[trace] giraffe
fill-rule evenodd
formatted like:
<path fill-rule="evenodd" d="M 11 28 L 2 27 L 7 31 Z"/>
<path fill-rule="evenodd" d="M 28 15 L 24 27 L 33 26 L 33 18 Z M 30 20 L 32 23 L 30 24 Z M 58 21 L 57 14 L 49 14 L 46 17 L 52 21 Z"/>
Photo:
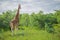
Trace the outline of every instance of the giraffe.
<path fill-rule="evenodd" d="M 12 34 L 14 30 L 19 28 L 17 27 L 19 23 L 19 12 L 21 8 L 20 4 L 19 3 L 17 12 L 14 18 L 10 21 L 10 26 Z"/>

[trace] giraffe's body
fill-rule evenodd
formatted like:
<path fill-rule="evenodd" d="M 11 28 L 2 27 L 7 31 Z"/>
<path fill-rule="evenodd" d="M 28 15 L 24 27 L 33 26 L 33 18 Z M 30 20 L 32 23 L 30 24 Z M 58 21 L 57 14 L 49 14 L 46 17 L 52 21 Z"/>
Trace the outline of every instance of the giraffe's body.
<path fill-rule="evenodd" d="M 10 27 L 12 32 L 15 30 L 13 29 L 18 29 L 19 21 L 19 12 L 20 6 L 19 4 L 16 16 L 12 19 L 10 23 Z"/>

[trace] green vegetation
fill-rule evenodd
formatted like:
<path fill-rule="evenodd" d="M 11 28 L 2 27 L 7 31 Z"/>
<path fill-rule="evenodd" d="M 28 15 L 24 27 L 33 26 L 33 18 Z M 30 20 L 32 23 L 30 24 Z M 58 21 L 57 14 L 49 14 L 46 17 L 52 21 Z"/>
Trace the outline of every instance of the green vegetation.
<path fill-rule="evenodd" d="M 55 12 L 53 13 L 44 14 L 43 11 L 37 12 L 39 13 L 34 13 L 34 12 L 31 14 L 26 13 L 24 14 L 20 14 L 20 18 L 19 27 L 20 29 L 19 30 L 14 32 L 15 33 L 13 37 L 11 34 L 10 27 L 9 28 L 9 23 L 11 20 L 15 15 L 15 12 L 17 11 L 9 11 L 11 10 L 4 12 L 1 14 L 0 15 L 0 40 L 60 40 L 60 10 L 55 10 Z"/>

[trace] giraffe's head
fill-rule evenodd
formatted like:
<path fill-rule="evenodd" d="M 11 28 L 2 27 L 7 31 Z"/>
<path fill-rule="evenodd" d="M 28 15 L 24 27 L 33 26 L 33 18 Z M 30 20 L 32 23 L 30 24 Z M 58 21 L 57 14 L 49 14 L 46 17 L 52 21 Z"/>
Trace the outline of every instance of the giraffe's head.
<path fill-rule="evenodd" d="M 19 3 L 18 8 L 19 9 L 21 9 L 21 5 Z"/>

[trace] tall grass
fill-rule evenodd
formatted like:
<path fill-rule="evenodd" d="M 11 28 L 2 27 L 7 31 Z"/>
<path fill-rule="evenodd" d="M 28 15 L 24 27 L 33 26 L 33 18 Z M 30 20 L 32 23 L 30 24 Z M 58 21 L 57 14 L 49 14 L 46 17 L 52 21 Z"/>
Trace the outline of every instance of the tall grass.
<path fill-rule="evenodd" d="M 21 29 L 17 31 L 14 31 L 15 34 L 12 36 L 10 31 L 7 31 L 0 33 L 0 40 L 60 40 L 60 39 L 57 34 L 48 33 L 47 31 L 41 30 L 36 30 L 36 28 L 28 27 L 23 27 L 24 30 Z"/>

